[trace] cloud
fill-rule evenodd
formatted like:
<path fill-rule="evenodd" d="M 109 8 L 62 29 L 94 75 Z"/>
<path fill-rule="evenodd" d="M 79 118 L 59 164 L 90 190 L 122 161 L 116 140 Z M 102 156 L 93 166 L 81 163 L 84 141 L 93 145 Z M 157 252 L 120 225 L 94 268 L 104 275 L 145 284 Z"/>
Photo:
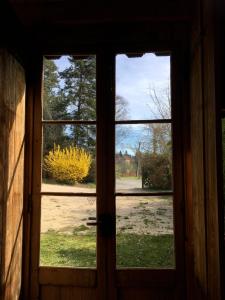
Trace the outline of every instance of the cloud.
<path fill-rule="evenodd" d="M 147 53 L 141 57 L 135 58 L 129 58 L 125 55 L 117 55 L 116 60 L 116 94 L 124 97 L 128 101 L 129 105 L 129 111 L 130 118 L 135 119 L 142 119 L 151 118 L 151 110 L 147 108 L 152 104 L 150 103 L 149 90 L 150 86 L 153 86 L 157 89 L 165 88 L 168 83 L 168 79 L 170 78 L 170 59 L 168 56 L 162 57 L 158 57 L 151 53 Z"/>

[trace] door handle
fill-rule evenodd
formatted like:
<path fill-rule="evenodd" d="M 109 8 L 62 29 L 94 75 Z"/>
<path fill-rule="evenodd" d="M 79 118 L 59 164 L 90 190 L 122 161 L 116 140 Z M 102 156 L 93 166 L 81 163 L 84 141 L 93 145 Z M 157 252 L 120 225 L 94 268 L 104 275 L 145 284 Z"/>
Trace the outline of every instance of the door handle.
<path fill-rule="evenodd" d="M 99 225 L 99 222 L 96 221 L 96 217 L 90 217 L 87 219 L 91 221 L 92 220 L 97 222 L 87 222 L 86 225 L 89 226 L 95 226 Z"/>
<path fill-rule="evenodd" d="M 96 222 L 87 222 L 86 225 L 89 226 L 98 226 L 98 227 L 100 231 L 101 235 L 106 237 L 111 236 L 115 233 L 115 217 L 114 217 L 110 214 L 106 214 L 108 213 L 99 215 L 98 219 L 95 218 L 97 217 L 89 217 L 88 220 L 92 220 Z"/>

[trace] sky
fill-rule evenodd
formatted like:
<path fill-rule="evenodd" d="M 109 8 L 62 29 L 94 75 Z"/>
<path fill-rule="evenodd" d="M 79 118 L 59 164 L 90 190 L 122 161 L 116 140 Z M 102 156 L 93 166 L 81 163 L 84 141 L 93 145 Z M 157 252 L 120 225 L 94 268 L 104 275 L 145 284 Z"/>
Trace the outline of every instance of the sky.
<path fill-rule="evenodd" d="M 129 58 L 125 55 L 121 54 L 116 56 L 116 94 L 125 98 L 128 103 L 128 111 L 129 119 L 146 119 L 153 118 L 152 112 L 153 108 L 150 97 L 150 89 L 153 88 L 157 91 L 161 91 L 169 86 L 170 78 L 170 56 L 156 56 L 152 53 L 147 53 L 141 57 L 133 58 Z M 66 56 L 63 56 L 55 62 L 61 72 L 63 70 L 70 66 Z"/>
<path fill-rule="evenodd" d="M 170 60 L 168 56 L 158 57 L 151 53 L 149 53 L 137 58 L 129 58 L 125 55 L 118 55 L 116 58 L 116 94 L 124 97 L 128 102 L 129 111 L 129 115 L 130 119 L 149 119 L 153 117 L 151 113 L 151 109 L 152 105 L 150 97 L 150 89 L 154 88 L 159 91 L 167 87 L 169 83 L 170 73 Z"/>
<path fill-rule="evenodd" d="M 154 113 L 156 109 L 154 103 L 151 102 L 151 96 L 150 98 L 151 89 L 154 89 L 160 95 L 164 89 L 169 88 L 170 82 L 170 56 L 157 56 L 152 53 L 145 53 L 142 57 L 130 58 L 123 54 L 117 55 L 116 58 L 116 68 L 115 72 L 116 80 L 116 94 L 126 99 L 128 115 L 127 119 L 132 120 L 141 120 L 152 119 L 156 117 Z M 137 139 L 141 138 L 142 131 L 145 135 L 143 127 L 139 126 L 139 129 L 132 128 L 132 130 L 128 131 L 122 142 L 117 143 L 117 147 L 116 151 L 120 151 L 124 152 L 126 150 L 131 153 L 131 148 L 137 143 Z M 63 56 L 55 62 L 58 68 L 61 71 L 68 67 L 69 63 L 66 56 Z"/>

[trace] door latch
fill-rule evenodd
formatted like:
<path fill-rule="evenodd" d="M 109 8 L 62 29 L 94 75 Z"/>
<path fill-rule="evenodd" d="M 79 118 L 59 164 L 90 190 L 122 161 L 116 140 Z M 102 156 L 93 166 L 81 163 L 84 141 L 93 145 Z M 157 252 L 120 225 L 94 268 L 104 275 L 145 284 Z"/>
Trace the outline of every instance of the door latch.
<path fill-rule="evenodd" d="M 106 237 L 111 236 L 115 233 L 115 217 L 114 217 L 110 214 L 106 214 L 108 213 L 99 215 L 98 219 L 95 218 L 97 217 L 89 217 L 88 220 L 92 221 L 96 221 L 94 222 L 87 222 L 86 225 L 89 226 L 98 226 L 101 235 Z"/>

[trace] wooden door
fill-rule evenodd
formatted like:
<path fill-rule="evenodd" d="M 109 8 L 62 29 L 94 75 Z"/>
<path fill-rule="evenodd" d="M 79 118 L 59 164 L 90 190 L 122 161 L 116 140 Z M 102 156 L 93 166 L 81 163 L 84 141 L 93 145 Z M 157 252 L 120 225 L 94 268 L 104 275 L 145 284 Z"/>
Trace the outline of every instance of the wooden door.
<path fill-rule="evenodd" d="M 44 83 L 37 90 L 34 105 L 34 122 L 32 191 L 31 195 L 32 209 L 31 264 L 30 299 L 181 299 L 183 293 L 184 255 L 183 244 L 184 238 L 182 173 L 181 116 L 178 82 L 179 61 L 174 53 L 158 56 L 148 50 L 127 49 L 123 51 L 104 50 L 91 55 L 82 55 L 62 56 L 59 61 L 44 58 Z M 142 83 L 150 78 L 151 80 L 144 94 Z M 131 95 L 137 93 L 136 98 Z"/>

